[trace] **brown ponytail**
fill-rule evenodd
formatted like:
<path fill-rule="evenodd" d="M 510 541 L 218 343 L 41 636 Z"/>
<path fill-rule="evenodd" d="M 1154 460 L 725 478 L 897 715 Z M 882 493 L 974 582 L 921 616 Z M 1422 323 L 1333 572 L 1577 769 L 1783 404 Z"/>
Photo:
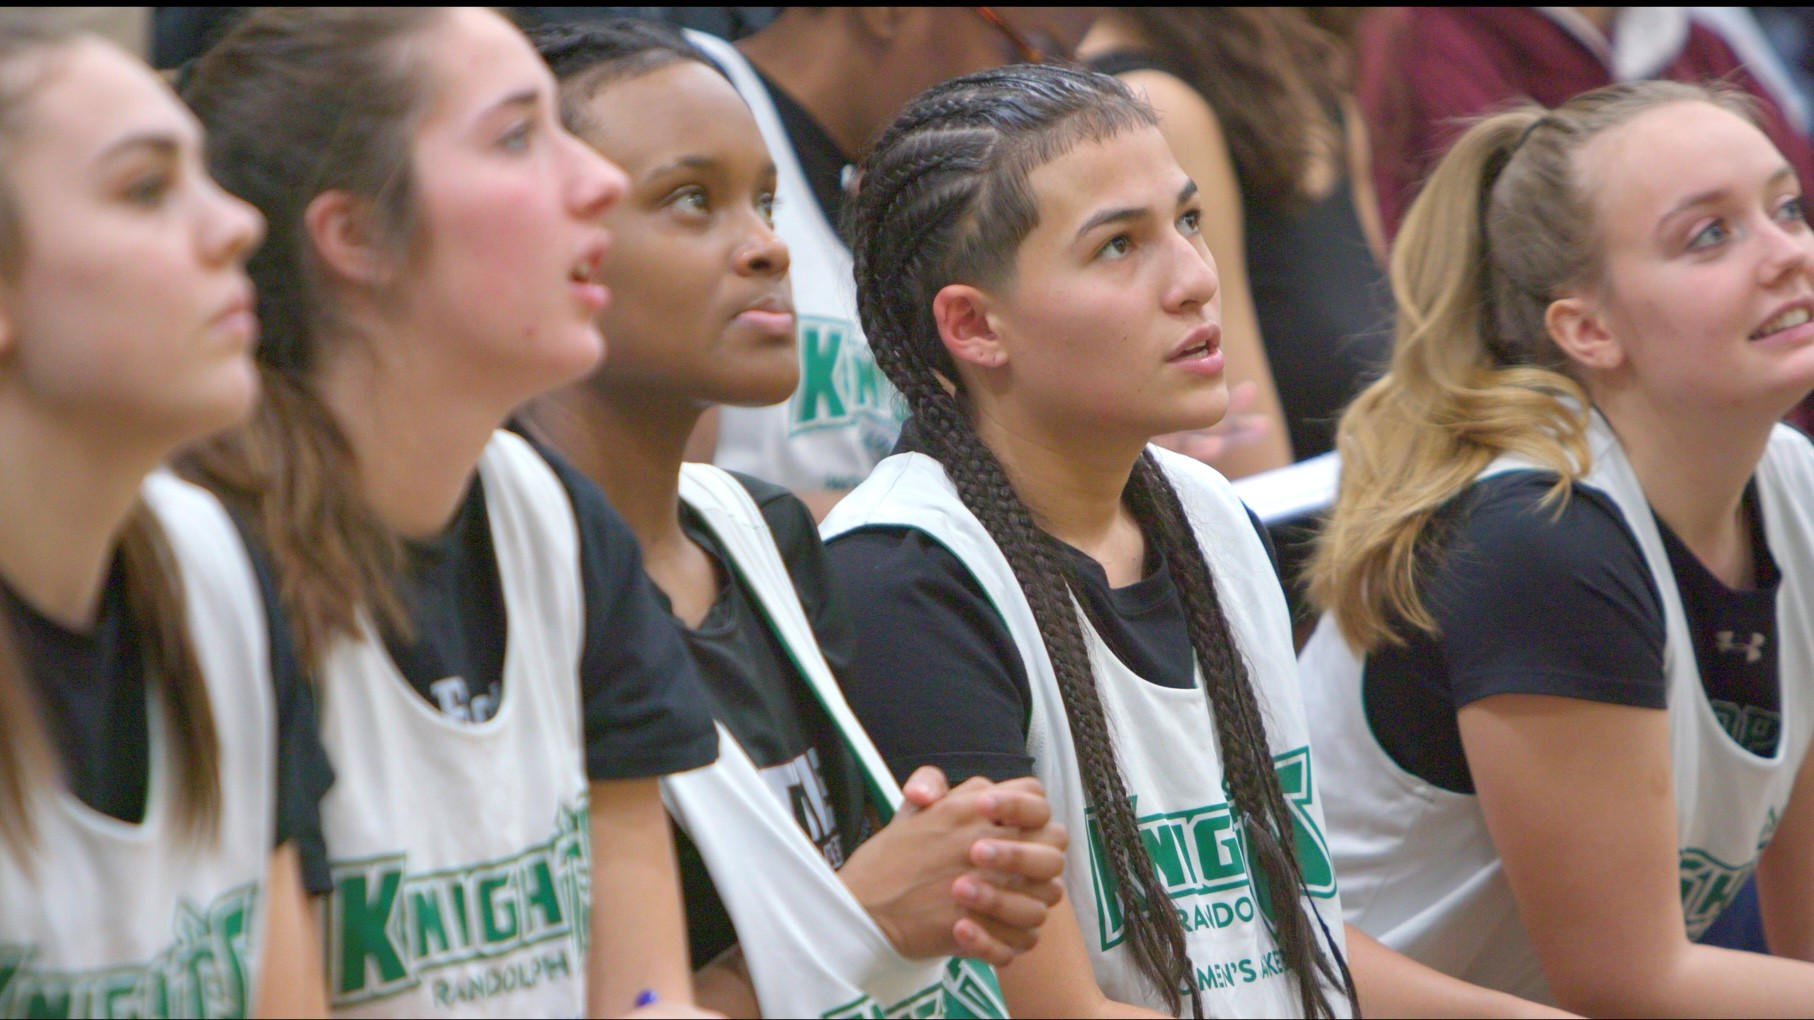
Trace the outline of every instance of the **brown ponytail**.
<path fill-rule="evenodd" d="M 408 249 L 417 231 L 410 143 L 413 125 L 426 104 L 422 67 L 410 44 L 446 16 L 443 8 L 264 8 L 251 15 L 199 61 L 183 93 L 207 129 L 211 170 L 226 189 L 257 206 L 268 221 L 267 241 L 247 265 L 257 289 L 262 335 L 257 351 L 265 395 L 249 427 L 197 449 L 182 465 L 186 473 L 213 489 L 257 526 L 279 574 L 282 600 L 304 663 L 316 667 L 337 636 L 356 634 L 361 606 L 394 633 L 408 634 L 409 622 L 395 587 L 403 556 L 401 542 L 364 500 L 353 450 L 313 388 L 322 346 L 345 331 L 302 218 L 313 198 L 334 189 L 366 201 L 375 231 L 398 253 Z"/>
<path fill-rule="evenodd" d="M 206 684 L 193 646 L 180 573 L 156 516 L 140 501 L 134 505 L 117 541 L 130 613 L 142 636 L 147 682 L 159 692 L 177 749 L 177 825 L 189 837 L 209 840 L 217 834 L 220 805 L 219 747 Z M 21 853 L 36 840 L 29 811 L 33 790 L 58 783 L 59 764 L 43 724 L 41 711 L 4 606 L 0 606 L 0 844 Z M 30 97 L 57 52 L 80 37 L 45 26 L 40 18 L 0 17 L 0 151 L 17 143 Z M 28 256 L 15 198 L 0 186 L 0 274 L 15 278 Z"/>

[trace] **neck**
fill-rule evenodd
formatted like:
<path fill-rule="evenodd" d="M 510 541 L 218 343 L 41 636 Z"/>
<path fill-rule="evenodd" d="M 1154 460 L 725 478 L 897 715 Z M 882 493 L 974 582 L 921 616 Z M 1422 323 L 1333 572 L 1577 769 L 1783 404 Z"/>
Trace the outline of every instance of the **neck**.
<path fill-rule="evenodd" d="M 829 44 L 825 36 L 841 13 L 833 9 L 817 11 L 786 9 L 769 27 L 737 43 L 738 50 L 766 77 L 802 107 L 818 123 L 846 157 L 856 160 L 866 153 L 885 123 L 867 104 L 863 89 L 852 88 L 850 82 L 863 80 L 863 69 L 850 67 L 853 57 L 861 60 L 857 42 L 847 38 Z M 892 109 L 880 116 L 892 117 Z"/>
<path fill-rule="evenodd" d="M 92 628 L 120 536 L 145 478 L 163 457 L 164 446 L 123 446 L 118 438 L 61 423 L 25 400 L 5 400 L 0 402 L 0 523 L 0 577 L 18 595 L 46 617 L 72 630 L 85 631 Z"/>
<path fill-rule="evenodd" d="M 576 468 L 598 484 L 635 534 L 648 562 L 662 562 L 688 543 L 679 521 L 679 472 L 689 436 L 704 408 L 693 402 L 658 393 L 638 392 L 631 386 L 609 386 L 594 380 L 568 387 L 536 403 L 535 424 Z"/>
<path fill-rule="evenodd" d="M 1721 570 L 1721 563 L 1750 562 L 1749 533 L 1740 514 L 1743 493 L 1766 449 L 1777 416 L 1749 409 L 1699 409 L 1680 404 L 1659 408 L 1633 389 L 1595 393 L 1595 403 L 1615 431 L 1653 510 L 1701 561 L 1730 582 L 1736 569 Z"/>
<path fill-rule="evenodd" d="M 1144 444 L 1049 434 L 983 409 L 976 416 L 977 433 L 1002 463 L 1009 480 L 1039 527 L 1057 539 L 1102 559 L 1100 552 L 1132 522 L 1122 498 L 1134 465 L 1144 448 Z"/>
<path fill-rule="evenodd" d="M 512 408 L 508 405 L 493 407 L 449 395 L 471 393 L 471 381 L 445 378 L 428 359 L 391 360 L 383 356 L 380 349 L 420 350 L 426 344 L 375 345 L 340 337 L 322 346 L 338 355 L 327 359 L 316 376 L 319 393 L 352 449 L 358 467 L 363 496 L 382 521 L 405 539 L 425 539 L 441 533 L 449 525 L 468 489 L 483 449 Z"/>

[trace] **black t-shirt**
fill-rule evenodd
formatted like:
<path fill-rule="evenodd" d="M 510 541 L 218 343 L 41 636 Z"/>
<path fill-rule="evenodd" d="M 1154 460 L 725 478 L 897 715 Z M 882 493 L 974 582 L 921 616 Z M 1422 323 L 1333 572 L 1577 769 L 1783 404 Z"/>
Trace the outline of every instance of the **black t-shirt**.
<path fill-rule="evenodd" d="M 836 728 L 770 626 L 759 603 L 730 566 L 731 560 L 699 514 L 682 504 L 683 531 L 717 562 L 722 590 L 698 628 L 682 631 L 701 673 L 716 718 L 728 728 L 770 786 L 790 804 L 796 821 L 834 868 L 840 867 L 855 845 L 867 799 L 862 779 Z M 786 489 L 739 474 L 735 476 L 756 500 L 780 551 L 824 657 L 837 677 L 847 675 L 853 640 L 849 622 L 836 595 L 813 519 L 803 504 Z M 694 967 L 704 966 L 738 940 L 735 929 L 695 845 L 676 827 L 676 836 Z"/>
<path fill-rule="evenodd" d="M 587 774 L 592 781 L 660 776 L 701 766 L 716 760 L 717 737 L 695 667 L 671 619 L 658 602 L 646 576 L 636 538 L 596 486 L 550 450 L 537 445 L 536 450 L 551 466 L 570 498 L 578 525 L 585 634 L 579 669 Z M 407 543 L 408 565 L 400 586 L 411 621 L 412 642 L 386 635 L 387 650 L 411 686 L 427 703 L 460 721 L 483 721 L 499 704 L 508 621 L 482 484 L 476 472 L 467 496 L 449 527 L 433 540 Z M 327 873 L 326 853 L 312 864 Z"/>
<path fill-rule="evenodd" d="M 1406 633 L 1406 645 L 1381 647 L 1368 655 L 1363 672 L 1363 700 L 1370 728 L 1397 765 L 1441 789 L 1474 793 L 1455 714 L 1461 707 L 1492 695 L 1514 693 L 1550 695 L 1660 710 L 1667 704 L 1663 605 L 1650 571 L 1617 506 L 1603 493 L 1577 485 L 1560 511 L 1542 502 L 1554 481 L 1553 473 L 1511 472 L 1478 482 L 1440 511 L 1434 523 L 1437 537 L 1422 590 L 1424 604 L 1439 625 L 1441 638 Z M 1760 754 L 1774 753 L 1779 696 L 1775 668 L 1775 596 L 1781 575 L 1769 553 L 1752 489 L 1744 501 L 1754 525 L 1758 585 L 1754 591 L 1732 592 L 1713 577 L 1658 519 L 1682 599 L 1705 690 L 1738 741 Z"/>
<path fill-rule="evenodd" d="M 840 589 L 862 612 L 854 616 L 857 653 L 845 682 L 845 695 L 894 774 L 903 779 L 921 764 L 941 767 L 954 784 L 977 774 L 998 782 L 1033 774 L 1034 762 L 1026 752 L 1032 694 L 1025 666 L 1008 628 L 969 569 L 934 538 L 913 528 L 877 527 L 846 533 L 829 543 L 830 560 Z M 1162 687 L 1191 688 L 1196 667 L 1185 614 L 1168 562 L 1149 539 L 1142 580 L 1113 589 L 1101 565 L 1082 551 L 1063 545 L 1077 594 L 1108 648 L 1137 675 Z M 1250 521 L 1271 555 L 1267 533 L 1250 511 Z"/>
<path fill-rule="evenodd" d="M 816 201 L 834 231 L 841 231 L 847 195 L 844 178 L 856 160 L 840 150 L 820 123 L 795 100 L 766 76 L 757 71 L 757 76 L 773 101 L 779 119 Z"/>
<path fill-rule="evenodd" d="M 636 538 L 599 489 L 552 450 L 532 443 L 558 476 L 572 503 L 578 525 L 585 632 L 580 669 L 588 777 L 593 781 L 666 775 L 715 761 L 717 743 L 709 708 L 690 656 L 646 576 Z M 412 687 L 432 705 L 460 721 L 485 721 L 497 710 L 509 625 L 482 483 L 476 473 L 460 510 L 443 534 L 429 541 L 407 543 L 408 569 L 400 587 L 411 619 L 413 640 L 407 643 L 387 634 L 387 650 Z"/>
<path fill-rule="evenodd" d="M 149 700 L 154 694 L 146 675 L 144 638 L 129 605 L 122 563 L 117 555 L 103 591 L 95 626 L 87 633 L 74 632 L 45 617 L 2 584 L 0 593 L 22 663 L 32 682 L 53 747 L 58 751 L 66 783 L 77 798 L 100 813 L 134 824 L 143 821 L 147 805 L 150 769 Z M 255 547 L 247 545 L 266 608 L 276 722 L 275 846 L 295 841 L 304 858 L 304 884 L 314 893 L 332 888 L 326 866 L 308 866 L 322 848 L 319 802 L 335 779 L 319 737 L 312 694 L 295 655 L 270 572 Z M 233 740 L 232 720 L 215 720 L 218 740 Z"/>

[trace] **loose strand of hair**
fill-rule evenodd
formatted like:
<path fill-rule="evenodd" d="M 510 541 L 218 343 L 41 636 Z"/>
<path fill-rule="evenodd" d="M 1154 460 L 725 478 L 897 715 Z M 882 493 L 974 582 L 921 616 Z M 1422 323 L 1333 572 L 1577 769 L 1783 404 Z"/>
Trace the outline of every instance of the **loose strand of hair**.
<path fill-rule="evenodd" d="M 151 510 L 142 501 L 136 504 L 122 533 L 119 546 L 129 613 L 140 631 L 148 682 L 156 687 L 166 715 L 168 737 L 180 751 L 175 755 L 177 785 L 176 816 L 178 828 L 192 839 L 207 840 L 218 836 L 221 805 L 219 740 L 206 683 L 191 634 L 181 572 L 161 525 Z"/>

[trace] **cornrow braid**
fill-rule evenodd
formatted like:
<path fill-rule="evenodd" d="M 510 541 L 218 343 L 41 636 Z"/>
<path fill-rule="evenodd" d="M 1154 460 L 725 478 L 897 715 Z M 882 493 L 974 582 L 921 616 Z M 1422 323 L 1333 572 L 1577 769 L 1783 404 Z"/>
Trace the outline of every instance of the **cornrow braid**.
<path fill-rule="evenodd" d="M 1021 66 L 981 72 L 937 86 L 912 102 L 876 144 L 862 169 L 862 185 L 844 229 L 852 243 L 859 312 L 877 362 L 912 410 L 924 450 L 941 463 L 963 502 L 1002 550 L 1031 609 L 1063 699 L 1084 791 L 1103 838 L 1104 857 L 1125 911 L 1127 941 L 1139 970 L 1175 1014 L 1187 989 L 1193 1014 L 1203 1015 L 1184 930 L 1144 846 L 1093 674 L 1068 559 L 1058 541 L 1038 526 L 1001 464 L 973 427 L 962 384 L 931 315 L 933 295 L 953 281 L 987 286 L 1005 281 L 1021 243 L 1039 221 L 1027 175 L 1082 141 L 1101 141 L 1133 128 L 1156 125 L 1154 114 L 1115 79 L 1069 68 Z M 1210 571 L 1174 491 L 1149 455 L 1137 464 L 1126 497 L 1141 526 L 1176 567 L 1191 641 L 1203 671 L 1233 808 L 1240 815 L 1260 891 L 1304 889 L 1291 816 L 1272 764 L 1260 707 L 1229 628 Z M 1344 964 L 1339 979 L 1321 951 L 1296 895 L 1272 896 L 1275 934 L 1308 1016 L 1334 1016 L 1317 977 L 1351 990 Z"/>

